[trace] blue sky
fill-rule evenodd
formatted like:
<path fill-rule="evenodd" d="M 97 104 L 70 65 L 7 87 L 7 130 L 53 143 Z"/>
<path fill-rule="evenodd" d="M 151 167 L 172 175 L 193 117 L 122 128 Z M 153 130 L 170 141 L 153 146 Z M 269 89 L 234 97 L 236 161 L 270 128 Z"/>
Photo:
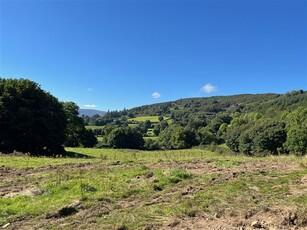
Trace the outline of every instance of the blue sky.
<path fill-rule="evenodd" d="M 144 0 L 53 0 L 49 1 L 41 0 L 0 0 L 1 17 L 0 46 L 0 77 L 9 78 L 27 78 L 39 83 L 41 87 L 63 101 L 74 101 L 82 108 L 93 108 L 101 110 L 114 110 L 190 97 L 201 97 L 247 93 L 282 93 L 297 89 L 307 89 L 307 1 L 303 0 Z"/>

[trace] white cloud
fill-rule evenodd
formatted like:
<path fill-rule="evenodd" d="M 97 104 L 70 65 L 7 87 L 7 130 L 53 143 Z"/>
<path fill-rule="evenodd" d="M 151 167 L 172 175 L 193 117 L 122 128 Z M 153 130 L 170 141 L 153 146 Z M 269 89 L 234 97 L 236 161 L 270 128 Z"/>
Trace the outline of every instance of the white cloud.
<path fill-rule="evenodd" d="M 212 93 L 216 91 L 217 89 L 218 88 L 210 83 L 209 83 L 205 85 L 201 88 L 201 90 L 202 92 L 210 94 L 208 93 Z"/>
<path fill-rule="evenodd" d="M 83 106 L 86 108 L 96 108 L 97 106 L 98 105 L 91 104 L 87 104 Z"/>
<path fill-rule="evenodd" d="M 153 94 L 152 92 L 152 97 L 153 99 L 157 99 L 161 97 L 161 94 L 158 92 L 154 92 Z"/>
<path fill-rule="evenodd" d="M 86 91 L 91 92 L 94 90 L 91 88 L 87 88 Z"/>

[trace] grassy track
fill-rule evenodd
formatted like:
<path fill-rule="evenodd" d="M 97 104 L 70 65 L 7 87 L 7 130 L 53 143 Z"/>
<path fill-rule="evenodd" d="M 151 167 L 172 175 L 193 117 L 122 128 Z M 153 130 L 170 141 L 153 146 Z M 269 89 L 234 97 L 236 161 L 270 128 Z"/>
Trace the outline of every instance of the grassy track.
<path fill-rule="evenodd" d="M 263 227 L 277 226 L 277 230 L 284 226 L 293 226 L 303 230 L 307 225 L 304 221 L 307 214 L 307 157 L 277 156 L 262 158 L 253 158 L 240 155 L 221 155 L 211 152 L 197 149 L 169 151 L 150 151 L 99 149 L 69 148 L 66 150 L 79 156 L 87 156 L 92 158 L 55 158 L 11 156 L 0 155 L 0 227 L 10 223 L 6 229 L 24 229 L 37 228 L 62 229 L 145 229 L 168 229 L 173 228 L 178 229 L 189 227 L 202 229 L 209 228 L 236 229 L 240 226 L 249 226 L 254 220 L 260 220 Z M 67 216 L 61 212 L 63 207 L 79 202 L 74 212 Z"/>

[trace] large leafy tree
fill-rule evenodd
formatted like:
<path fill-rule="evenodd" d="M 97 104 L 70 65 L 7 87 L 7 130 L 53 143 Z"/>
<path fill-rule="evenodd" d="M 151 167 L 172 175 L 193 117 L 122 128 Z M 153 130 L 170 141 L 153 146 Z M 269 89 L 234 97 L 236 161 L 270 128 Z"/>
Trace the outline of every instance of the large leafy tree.
<path fill-rule="evenodd" d="M 0 81 L 0 151 L 5 152 L 10 152 L 14 151 L 29 152 L 35 154 L 43 154 L 58 153 L 64 151 L 62 145 L 65 139 L 65 129 L 67 121 L 62 105 L 55 97 L 41 89 L 37 83 L 24 79 L 2 79 Z"/>

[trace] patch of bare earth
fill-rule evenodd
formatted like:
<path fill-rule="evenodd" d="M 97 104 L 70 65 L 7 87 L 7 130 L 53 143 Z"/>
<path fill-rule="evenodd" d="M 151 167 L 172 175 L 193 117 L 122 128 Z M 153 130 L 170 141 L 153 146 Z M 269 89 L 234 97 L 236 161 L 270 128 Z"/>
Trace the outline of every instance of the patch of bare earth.
<path fill-rule="evenodd" d="M 306 175 L 301 178 L 296 180 L 290 187 L 289 195 L 297 195 L 295 196 L 307 195 L 307 175 Z"/>
<path fill-rule="evenodd" d="M 287 164 L 279 162 L 270 162 L 263 160 L 259 160 L 251 161 L 240 163 L 240 165 L 229 167 L 220 166 L 216 166 L 214 161 L 210 160 L 195 160 L 197 161 L 185 162 L 174 162 L 158 163 L 152 166 L 154 168 L 170 169 L 173 168 L 181 168 L 186 170 L 191 173 L 200 175 L 203 174 L 217 173 L 225 175 L 236 173 L 260 173 L 265 174 L 266 172 L 278 170 L 283 172 L 288 171 L 292 171 L 301 169 L 302 165 L 296 162 L 292 163 L 287 163 Z"/>
<path fill-rule="evenodd" d="M 274 209 L 268 209 L 264 211 L 258 212 L 251 211 L 245 214 L 245 216 L 234 211 L 228 213 L 218 214 L 211 216 L 205 213 L 196 215 L 195 217 L 187 217 L 180 219 L 174 219 L 156 229 L 167 230 L 165 229 L 184 230 L 206 229 L 211 230 L 250 230 L 257 229 L 280 230 L 303 230 L 307 229 L 307 223 L 302 223 L 302 221 L 307 221 L 307 219 L 299 221 L 298 217 L 295 213 L 281 209 L 276 208 Z"/>

